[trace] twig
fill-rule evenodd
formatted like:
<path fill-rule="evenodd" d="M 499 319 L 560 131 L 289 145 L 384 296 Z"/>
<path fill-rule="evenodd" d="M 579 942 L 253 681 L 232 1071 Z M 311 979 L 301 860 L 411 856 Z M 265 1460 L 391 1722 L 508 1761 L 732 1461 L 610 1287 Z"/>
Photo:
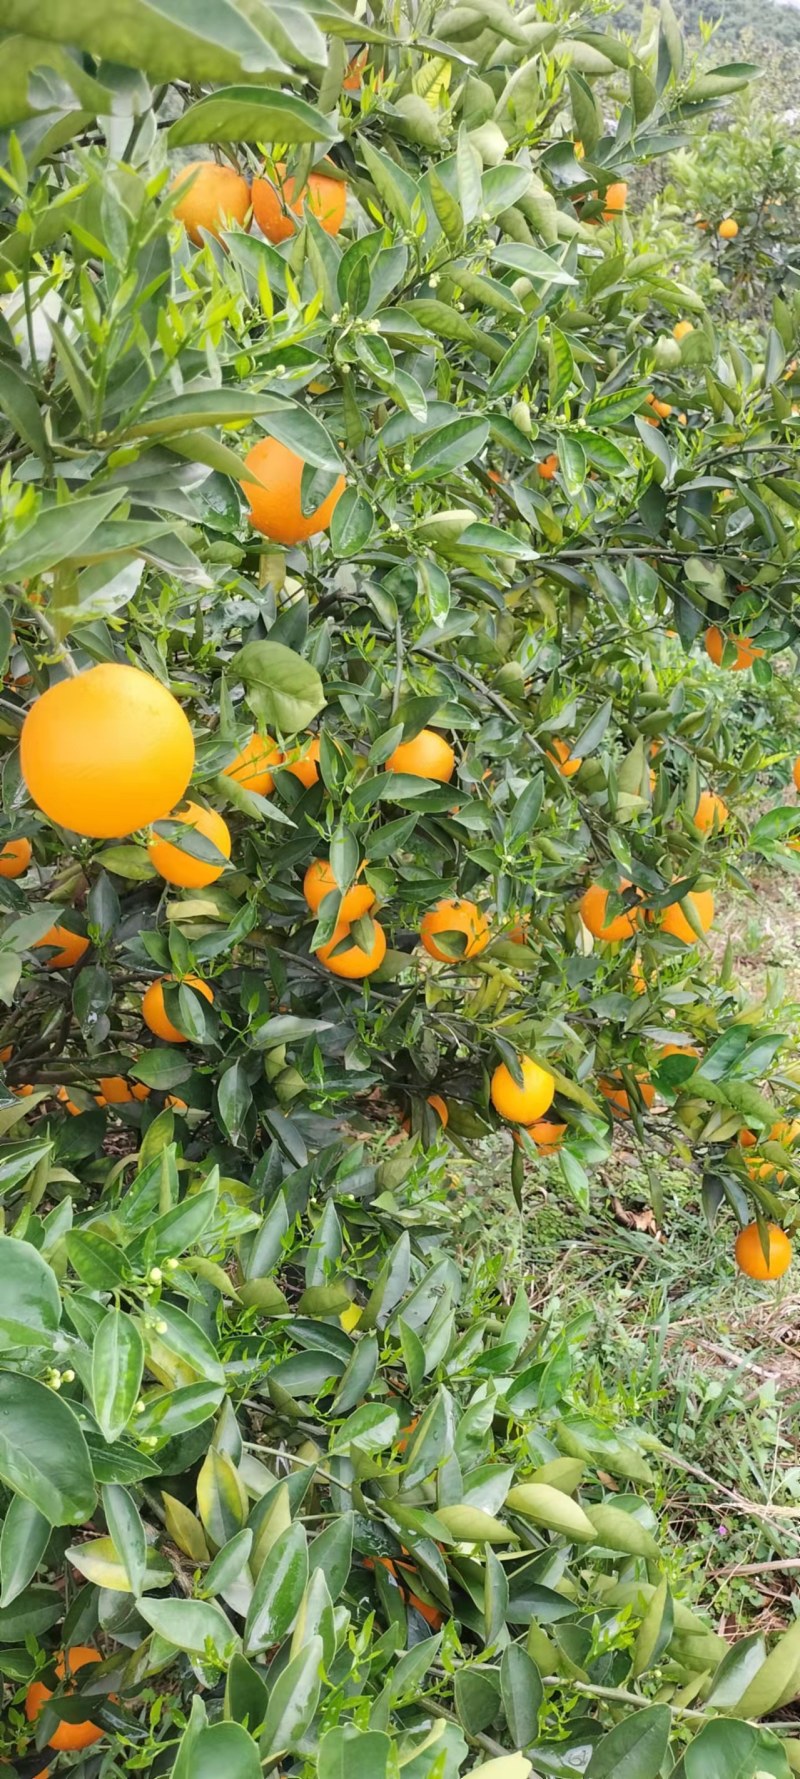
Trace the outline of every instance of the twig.
<path fill-rule="evenodd" d="M 60 640 L 54 627 L 42 611 L 36 610 L 35 615 L 36 621 L 56 652 L 58 658 L 63 664 L 68 674 L 73 677 L 77 677 L 79 671 L 74 659 L 67 645 Z"/>

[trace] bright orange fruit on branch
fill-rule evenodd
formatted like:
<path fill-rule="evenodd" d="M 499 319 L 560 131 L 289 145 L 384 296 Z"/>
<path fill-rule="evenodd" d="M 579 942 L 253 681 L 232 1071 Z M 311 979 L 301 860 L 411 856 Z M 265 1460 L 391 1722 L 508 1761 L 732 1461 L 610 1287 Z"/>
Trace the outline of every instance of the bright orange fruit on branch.
<path fill-rule="evenodd" d="M 399 743 L 386 762 L 387 770 L 414 776 L 418 776 L 441 782 L 449 782 L 455 768 L 455 753 L 449 742 L 437 732 L 423 727 L 411 740 Z"/>
<path fill-rule="evenodd" d="M 738 1269 L 754 1280 L 771 1281 L 781 1278 L 789 1268 L 792 1258 L 792 1244 L 786 1233 L 778 1226 L 771 1223 L 767 1225 L 767 1240 L 768 1256 L 764 1253 L 758 1224 L 754 1222 L 740 1231 L 736 1239 L 734 1252 Z"/>
<path fill-rule="evenodd" d="M 182 168 L 170 187 L 172 193 L 182 193 L 174 209 L 175 216 L 183 223 L 190 238 L 195 245 L 202 245 L 202 229 L 219 240 L 222 230 L 232 222 L 244 223 L 251 204 L 250 189 L 245 179 L 234 168 L 222 166 L 211 160 L 197 160 Z"/>
<path fill-rule="evenodd" d="M 489 943 L 490 933 L 486 918 L 473 902 L 467 899 L 444 899 L 424 915 L 420 928 L 420 935 L 423 946 L 430 956 L 439 961 L 453 963 L 474 957 L 484 950 Z M 457 955 L 442 948 L 437 942 L 437 935 L 463 933 L 466 945 Z"/>
<path fill-rule="evenodd" d="M 703 790 L 700 795 L 693 819 L 695 826 L 703 832 L 709 832 L 715 825 L 718 829 L 722 827 L 729 817 L 729 810 L 722 798 L 707 790 Z"/>
<path fill-rule="evenodd" d="M 673 328 L 673 337 L 679 342 L 683 340 L 687 335 L 694 331 L 694 325 L 689 321 L 684 319 L 677 322 Z"/>
<path fill-rule="evenodd" d="M 318 911 L 324 898 L 338 888 L 330 862 L 324 859 L 314 859 L 308 867 L 304 877 L 303 892 L 309 908 L 314 914 Z M 350 886 L 343 895 L 340 903 L 338 924 L 350 924 L 371 909 L 375 902 L 375 894 L 368 885 L 357 883 Z"/>
<path fill-rule="evenodd" d="M 274 184 L 265 177 L 254 179 L 252 190 L 252 202 L 254 217 L 265 237 L 275 245 L 293 236 L 305 206 L 309 210 L 326 233 L 333 236 L 338 235 L 345 217 L 347 197 L 347 183 L 313 171 L 306 184 L 296 194 L 296 182 L 292 176 L 285 177 L 285 163 L 276 165 L 276 180 Z"/>
<path fill-rule="evenodd" d="M 721 239 L 728 240 L 734 239 L 738 236 L 739 230 L 739 226 L 737 221 L 733 218 L 726 218 L 721 222 L 718 233 Z"/>
<path fill-rule="evenodd" d="M 222 873 L 224 866 L 195 857 L 168 840 L 155 834 L 148 840 L 148 852 L 154 868 L 166 881 L 180 887 L 193 888 L 205 887 L 216 881 Z M 226 824 L 217 812 L 190 801 L 170 813 L 169 820 L 183 824 L 209 841 L 229 860 L 231 853 L 231 836 Z"/>
<path fill-rule="evenodd" d="M 631 1103 L 621 1075 L 615 1074 L 598 1080 L 599 1090 L 612 1106 L 612 1110 L 616 1116 L 627 1118 L 631 1116 Z M 646 1075 L 638 1074 L 636 1078 L 640 1096 L 645 1109 L 650 1110 L 655 1099 L 655 1088 Z"/>
<path fill-rule="evenodd" d="M 0 844 L 0 877 L 8 879 L 15 879 L 22 875 L 28 868 L 32 855 L 31 845 L 27 838 L 22 837 L 15 839 L 8 839 Z"/>
<path fill-rule="evenodd" d="M 319 781 L 320 740 L 315 736 L 287 753 L 281 762 L 282 768 L 300 781 L 307 789 Z"/>
<path fill-rule="evenodd" d="M 535 1144 L 542 1155 L 554 1154 L 562 1147 L 567 1128 L 566 1124 L 554 1121 L 540 1120 L 530 1126 L 526 1126 L 527 1134 Z"/>
<path fill-rule="evenodd" d="M 32 949 L 53 948 L 53 954 L 43 960 L 47 969 L 59 969 L 71 967 L 76 964 L 89 948 L 89 941 L 86 936 L 75 932 L 56 922 L 34 945 Z"/>
<path fill-rule="evenodd" d="M 164 986 L 175 979 L 167 977 L 156 980 L 149 986 L 142 1000 L 141 1009 L 143 1020 L 154 1035 L 166 1042 L 185 1043 L 188 1039 L 171 1020 L 166 1010 L 164 995 Z M 214 994 L 209 985 L 195 976 L 188 976 L 183 979 L 188 987 L 205 998 L 211 1004 L 214 1000 Z"/>
<path fill-rule="evenodd" d="M 151 1090 L 145 1084 L 128 1082 L 124 1077 L 117 1075 L 99 1078 L 100 1095 L 95 1096 L 99 1106 L 126 1104 L 144 1100 L 149 1097 Z"/>
<path fill-rule="evenodd" d="M 723 657 L 726 641 L 736 648 L 736 658 L 730 664 L 730 671 L 738 672 L 751 668 L 755 659 L 763 657 L 764 651 L 753 644 L 749 637 L 738 637 L 730 634 L 726 637 L 718 626 L 712 624 L 705 633 L 705 649 L 711 660 L 718 666 L 723 665 Z"/>
<path fill-rule="evenodd" d="M 386 953 L 387 943 L 384 931 L 377 921 L 372 921 L 372 940 L 369 950 L 364 950 L 353 939 L 347 947 L 334 956 L 335 949 L 351 934 L 349 924 L 343 921 L 337 926 L 330 941 L 320 947 L 316 955 L 332 974 L 348 980 L 359 980 L 367 977 L 380 967 Z"/>
<path fill-rule="evenodd" d="M 586 889 L 579 905 L 582 920 L 592 935 L 607 942 L 617 942 L 632 936 L 638 927 L 640 917 L 637 908 L 624 910 L 610 919 L 606 920 L 606 911 L 610 892 L 597 884 L 592 884 Z M 629 880 L 621 879 L 619 887 L 622 892 L 631 887 Z"/>
<path fill-rule="evenodd" d="M 570 778 L 578 772 L 582 764 L 582 759 L 572 756 L 569 743 L 559 737 L 554 737 L 547 751 L 547 756 L 565 778 Z"/>
<path fill-rule="evenodd" d="M 556 453 L 551 453 L 537 464 L 537 468 L 540 478 L 547 480 L 553 480 L 558 472 L 558 457 Z"/>
<path fill-rule="evenodd" d="M 61 1721 L 47 1744 L 53 1749 L 66 1751 L 81 1750 L 89 1747 L 103 1736 L 103 1730 L 87 1720 L 79 1723 Z M 60 1656 L 55 1665 L 55 1671 L 59 1680 L 89 1664 L 101 1661 L 102 1657 L 95 1648 L 79 1645 L 70 1649 L 67 1656 Z M 53 1690 L 38 1679 L 29 1686 L 25 1701 L 25 1713 L 29 1722 L 35 1722 L 44 1704 L 53 1696 Z M 67 1691 L 75 1690 L 68 1687 Z"/>
<path fill-rule="evenodd" d="M 686 916 L 680 904 L 676 902 L 665 909 L 661 918 L 661 930 L 679 939 L 686 945 L 693 945 L 697 943 L 697 935 Z M 684 900 L 692 905 L 703 932 L 708 932 L 713 922 L 715 909 L 713 895 L 710 891 L 693 890 Z"/>
<path fill-rule="evenodd" d="M 269 736 L 263 737 L 255 733 L 224 770 L 224 775 L 233 779 L 248 790 L 267 797 L 274 788 L 274 779 L 270 768 L 281 763 L 283 756 L 273 739 Z"/>
<path fill-rule="evenodd" d="M 166 815 L 184 795 L 194 766 L 194 742 L 187 718 L 172 694 L 153 676 L 127 664 L 102 664 L 55 684 L 32 705 L 23 724 L 20 746 L 21 771 L 33 801 L 53 822 L 74 832 L 93 838 L 121 837 Z"/>
<path fill-rule="evenodd" d="M 603 219 L 607 221 L 615 219 L 625 210 L 628 192 L 627 182 L 619 181 L 613 183 L 608 186 L 603 196 L 604 205 L 603 214 Z"/>
<path fill-rule="evenodd" d="M 508 1121 L 529 1127 L 536 1124 L 549 1109 L 555 1094 L 555 1082 L 548 1070 L 527 1055 L 519 1058 L 523 1085 L 517 1083 L 505 1063 L 499 1064 L 492 1075 L 490 1093 L 492 1103 L 499 1116 Z"/>
<path fill-rule="evenodd" d="M 304 512 L 301 502 L 301 487 L 305 460 L 278 439 L 265 437 L 252 447 L 245 458 L 245 467 L 259 478 L 258 483 L 243 477 L 240 484 L 250 504 L 250 519 L 254 528 L 273 541 L 288 547 L 294 546 L 328 529 L 335 508 L 345 488 L 345 478 L 340 475 L 330 493 L 310 512 Z"/>

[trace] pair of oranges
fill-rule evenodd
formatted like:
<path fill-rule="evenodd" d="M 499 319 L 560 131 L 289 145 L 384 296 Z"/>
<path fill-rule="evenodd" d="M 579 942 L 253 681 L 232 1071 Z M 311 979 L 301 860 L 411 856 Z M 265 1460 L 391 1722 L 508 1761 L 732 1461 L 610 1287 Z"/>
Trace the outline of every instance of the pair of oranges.
<path fill-rule="evenodd" d="M 367 883 L 357 881 L 342 894 L 336 924 L 332 937 L 316 950 L 317 959 L 333 974 L 347 980 L 363 980 L 379 968 L 386 954 L 387 942 L 383 927 L 374 919 L 370 919 L 370 936 L 366 948 L 351 936 L 351 928 L 354 923 L 370 915 L 375 903 L 375 894 Z M 339 889 L 329 860 L 318 858 L 311 862 L 305 874 L 303 888 L 306 901 L 311 913 L 318 914 L 325 899 Z"/>
<path fill-rule="evenodd" d="M 635 935 L 641 923 L 641 912 L 637 906 L 627 908 L 609 919 L 606 914 L 610 892 L 598 884 L 591 884 L 584 893 L 579 904 L 581 919 L 592 936 L 608 943 L 620 942 Z M 697 936 L 680 903 L 675 902 L 665 909 L 660 918 L 660 931 L 678 939 L 685 945 L 696 944 Z M 703 933 L 710 929 L 714 916 L 714 901 L 711 891 L 694 890 L 683 899 L 690 903 Z M 632 888 L 629 880 L 620 879 L 618 888 L 620 893 Z"/>
<path fill-rule="evenodd" d="M 285 163 L 277 164 L 275 183 L 264 177 L 255 178 L 251 186 L 237 170 L 209 160 L 197 160 L 182 168 L 170 187 L 176 198 L 174 213 L 195 245 L 202 245 L 203 232 L 219 240 L 223 228 L 233 222 L 245 227 L 250 211 L 267 240 L 275 245 L 293 237 L 305 207 L 312 214 L 325 232 L 337 236 L 345 217 L 348 187 L 344 181 L 316 172 L 310 174 L 307 183 L 298 189 L 294 179 L 286 174 Z"/>

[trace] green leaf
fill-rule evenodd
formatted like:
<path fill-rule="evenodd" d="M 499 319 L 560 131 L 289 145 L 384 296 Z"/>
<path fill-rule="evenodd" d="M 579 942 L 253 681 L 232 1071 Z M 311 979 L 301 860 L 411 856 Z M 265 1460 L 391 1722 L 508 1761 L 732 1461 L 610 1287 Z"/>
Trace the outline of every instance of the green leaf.
<path fill-rule="evenodd" d="M 153 1557 L 162 1569 L 168 1569 L 170 1581 L 173 1573 L 156 1551 L 148 1552 L 145 1530 L 137 1508 L 132 1497 L 125 1488 L 118 1484 L 108 1484 L 102 1488 L 102 1500 L 108 1528 L 114 1548 L 121 1558 L 130 1591 L 137 1595 L 145 1589 L 149 1559 Z M 151 1580 L 150 1585 L 169 1585 L 169 1582 L 155 1582 Z"/>
<path fill-rule="evenodd" d="M 50 1266 L 30 1243 L 0 1234 L 0 1345 L 5 1344 L 3 1338 L 4 1330 L 13 1345 L 13 1328 L 41 1331 L 43 1335 L 55 1332 L 61 1320 L 61 1299 L 57 1280 Z"/>
<path fill-rule="evenodd" d="M 360 1730 L 350 1723 L 327 1731 L 320 1742 L 317 1766 L 318 1779 L 389 1779 L 393 1747 L 391 1738 L 382 1731 Z"/>
<path fill-rule="evenodd" d="M 117 489 L 101 494 L 70 499 L 68 503 L 44 507 L 32 522 L 0 551 L 0 577 L 5 581 L 38 576 L 62 562 L 66 556 L 78 557 L 100 525 L 120 502 L 121 492 Z"/>
<path fill-rule="evenodd" d="M 244 1571 L 249 1560 L 253 1545 L 253 1532 L 249 1527 L 245 1527 L 235 1534 L 220 1550 L 209 1567 L 204 1578 L 202 1592 L 209 1597 L 223 1593 L 237 1581 Z"/>
<path fill-rule="evenodd" d="M 244 683 L 248 702 L 260 725 L 268 730 L 276 729 L 289 738 L 307 727 L 326 703 L 321 679 L 316 669 L 293 650 L 278 642 L 258 641 L 245 644 L 234 656 L 230 664 L 230 674 Z"/>
<path fill-rule="evenodd" d="M 586 1771 L 586 1779 L 659 1779 L 670 1736 L 671 1714 L 667 1706 L 657 1705 L 630 1714 L 605 1735 L 594 1750 Z M 703 1779 L 709 1779 L 708 1772 L 703 1772 Z M 732 1779 L 729 1772 L 725 1779 Z"/>
<path fill-rule="evenodd" d="M 110 1442 L 117 1440 L 127 1426 L 139 1396 L 144 1364 L 144 1348 L 139 1328 L 130 1315 L 119 1310 L 109 1308 L 95 1335 L 92 1351 L 92 1397 L 95 1414 L 105 1438 Z"/>
<path fill-rule="evenodd" d="M 465 416 L 433 431 L 416 450 L 410 466 L 410 473 L 417 477 L 434 478 L 442 473 L 460 468 L 480 455 L 485 446 L 489 431 L 489 421 L 478 417 Z"/>
<path fill-rule="evenodd" d="M 244 1639 L 245 1649 L 248 1654 L 256 1653 L 282 1641 L 294 1623 L 307 1583 L 309 1571 L 308 1545 L 305 1530 L 300 1522 L 294 1522 L 278 1537 L 266 1556 L 257 1578 L 245 1625 Z"/>
<path fill-rule="evenodd" d="M 320 142 L 329 145 L 339 140 L 339 134 L 315 107 L 296 97 L 273 88 L 232 86 L 220 88 L 192 105 L 169 128 L 168 141 L 171 148 L 198 143 L 217 143 L 238 142 L 295 144 Z"/>
<path fill-rule="evenodd" d="M 352 1513 L 346 1512 L 339 1516 L 313 1540 L 309 1550 L 309 1571 L 311 1575 L 318 1569 L 323 1569 L 331 1597 L 334 1603 L 347 1582 L 351 1567 L 354 1529 L 354 1517 Z"/>
<path fill-rule="evenodd" d="M 524 1483 L 513 1486 L 506 1498 L 506 1506 L 508 1510 L 573 1540 L 580 1542 L 596 1542 L 596 1533 L 592 1521 L 578 1504 L 561 1491 L 546 1484 Z"/>
<path fill-rule="evenodd" d="M 512 1741 L 521 1748 L 534 1742 L 538 1733 L 538 1719 L 544 1696 L 539 1670 L 529 1655 L 520 1645 L 509 1644 L 503 1652 L 500 1668 L 500 1682 L 502 1703 Z"/>
<path fill-rule="evenodd" d="M 122 1555 L 112 1538 L 104 1536 L 89 1540 L 69 1548 L 65 1554 L 68 1561 L 93 1585 L 113 1592 L 142 1594 L 146 1589 L 164 1589 L 174 1580 L 174 1573 L 170 1565 L 160 1553 L 145 1546 L 146 1556 L 139 1566 L 128 1549 Z M 131 1565 L 136 1569 L 136 1589 L 130 1571 Z"/>
<path fill-rule="evenodd" d="M 0 1479 L 30 1502 L 54 1526 L 78 1524 L 91 1517 L 95 1504 L 95 1488 L 88 1448 L 77 1420 L 68 1404 L 45 1385 L 32 1378 L 2 1370 L 0 1374 Z"/>
<path fill-rule="evenodd" d="M 138 1604 L 138 1609 L 144 1619 L 158 1635 L 178 1649 L 190 1654 L 203 1655 L 209 1643 L 219 1660 L 224 1661 L 237 1644 L 236 1635 L 224 1612 L 216 1603 L 185 1599 L 141 1600 Z"/>
<path fill-rule="evenodd" d="M 49 1520 L 29 1501 L 20 1495 L 14 1495 L 7 1509 L 0 1534 L 0 1580 L 2 1587 L 0 1594 L 0 1610 L 8 1606 L 25 1590 L 32 1579 L 48 1545 L 52 1529 Z"/>
<path fill-rule="evenodd" d="M 674 1613 L 668 1579 L 665 1575 L 654 1591 L 641 1622 L 634 1646 L 632 1672 L 635 1678 L 656 1664 L 671 1640 L 674 1627 Z"/>
<path fill-rule="evenodd" d="M 784 1703 L 787 1692 L 793 1699 L 800 1688 L 800 1620 L 795 1620 L 787 1631 L 781 1635 L 763 1664 L 754 1676 L 737 1703 L 737 1709 L 743 1717 L 761 1718 L 768 1715 L 780 1704 Z"/>
<path fill-rule="evenodd" d="M 346 488 L 335 506 L 330 525 L 330 540 L 332 550 L 335 556 L 345 557 L 357 554 L 369 541 L 374 525 L 374 513 L 368 501 L 353 488 Z"/>
<path fill-rule="evenodd" d="M 94 1290 L 115 1291 L 130 1275 L 130 1266 L 123 1250 L 93 1229 L 69 1230 L 65 1244 L 70 1263 L 80 1279 Z"/>
<path fill-rule="evenodd" d="M 0 1644 L 21 1644 L 29 1636 L 39 1637 L 64 1616 L 64 1603 L 62 1593 L 53 1588 L 35 1585 L 28 1588 L 7 1607 L 0 1609 Z"/>
<path fill-rule="evenodd" d="M 765 1779 L 765 1775 L 773 1775 L 775 1779 L 790 1779 L 790 1770 L 779 1741 L 775 1736 L 748 1723 L 734 1720 L 724 1722 L 720 1720 L 708 1723 L 686 1750 L 684 1756 L 685 1779 Z"/>
<path fill-rule="evenodd" d="M 286 64 L 271 43 L 276 31 L 267 18 L 259 17 L 259 26 L 249 24 L 238 8 L 224 0 L 189 18 L 179 0 L 160 0 L 157 9 L 142 0 L 123 0 L 112 8 L 98 9 L 93 0 L 74 0 L 66 10 L 59 0 L 45 0 L 36 16 L 37 33 L 46 39 L 65 42 L 104 60 L 147 71 L 158 80 L 176 79 L 192 83 L 234 78 L 247 67 L 253 73 L 286 73 Z M 31 15 L 25 0 L 8 0 L 3 20 L 5 29 L 31 30 Z"/>
<path fill-rule="evenodd" d="M 268 1758 L 296 1748 L 316 1713 L 321 1687 L 320 1665 L 323 1657 L 322 1637 L 315 1634 L 278 1677 L 271 1692 L 260 1744 L 262 1755 Z"/>
<path fill-rule="evenodd" d="M 188 1750 L 185 1765 L 181 1770 L 181 1779 L 236 1779 L 262 1779 L 262 1772 L 256 1743 L 241 1722 L 215 1722 L 201 1729 Z"/>
<path fill-rule="evenodd" d="M 517 389 L 525 378 L 538 352 L 540 336 L 540 322 L 536 321 L 521 330 L 493 371 L 487 386 L 488 394 L 493 397 L 507 394 Z"/>
<path fill-rule="evenodd" d="M 11 364 L 3 363 L 0 367 L 0 409 L 5 415 L 14 430 L 44 464 L 49 463 L 51 453 L 38 402 L 32 388 Z"/>

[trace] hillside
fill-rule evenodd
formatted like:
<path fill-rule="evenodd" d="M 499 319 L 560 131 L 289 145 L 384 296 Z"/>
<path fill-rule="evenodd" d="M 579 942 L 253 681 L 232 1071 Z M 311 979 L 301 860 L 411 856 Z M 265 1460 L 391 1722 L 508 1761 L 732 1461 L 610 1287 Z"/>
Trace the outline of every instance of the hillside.
<path fill-rule="evenodd" d="M 761 0 L 757 6 L 750 0 L 673 0 L 674 8 L 685 28 L 693 34 L 698 33 L 700 20 L 720 19 L 715 39 L 719 46 L 734 47 L 746 35 L 749 44 L 767 49 L 800 48 L 800 10 L 796 0 Z M 638 32 L 642 15 L 640 0 L 624 0 L 617 13 L 617 22 L 622 29 Z"/>

